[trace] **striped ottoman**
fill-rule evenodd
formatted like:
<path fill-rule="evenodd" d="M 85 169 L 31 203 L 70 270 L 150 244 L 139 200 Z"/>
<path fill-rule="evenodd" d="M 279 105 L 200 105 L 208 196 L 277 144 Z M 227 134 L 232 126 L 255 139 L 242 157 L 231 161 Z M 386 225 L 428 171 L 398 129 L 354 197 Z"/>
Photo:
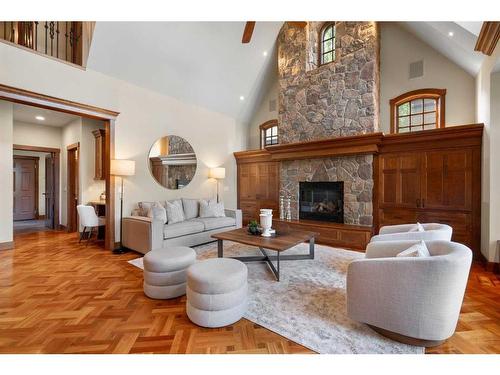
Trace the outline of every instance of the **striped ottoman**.
<path fill-rule="evenodd" d="M 241 319 L 246 310 L 247 300 L 247 276 L 248 272 L 245 264 L 237 260 L 228 258 L 215 258 L 202 261 L 190 266 L 187 272 L 187 288 L 186 292 L 187 296 L 186 307 L 188 317 L 194 323 L 200 326 L 212 328 L 225 326 L 236 322 Z"/>
<path fill-rule="evenodd" d="M 166 299 L 175 298 L 186 294 L 186 269 L 196 262 L 196 254 L 194 250 L 188 247 L 184 247 L 180 246 L 161 249 L 151 251 L 146 254 L 143 259 L 144 269 L 144 293 L 149 297 L 155 299 Z"/>

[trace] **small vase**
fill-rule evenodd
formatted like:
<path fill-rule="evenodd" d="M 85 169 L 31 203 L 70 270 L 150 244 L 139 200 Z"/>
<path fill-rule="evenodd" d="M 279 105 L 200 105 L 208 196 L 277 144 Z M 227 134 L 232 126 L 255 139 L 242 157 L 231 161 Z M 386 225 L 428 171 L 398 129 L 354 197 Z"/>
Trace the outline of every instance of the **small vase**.
<path fill-rule="evenodd" d="M 262 229 L 262 236 L 265 237 L 270 237 L 271 235 L 270 230 L 272 226 L 272 214 L 261 213 L 260 216 L 260 222 Z"/>

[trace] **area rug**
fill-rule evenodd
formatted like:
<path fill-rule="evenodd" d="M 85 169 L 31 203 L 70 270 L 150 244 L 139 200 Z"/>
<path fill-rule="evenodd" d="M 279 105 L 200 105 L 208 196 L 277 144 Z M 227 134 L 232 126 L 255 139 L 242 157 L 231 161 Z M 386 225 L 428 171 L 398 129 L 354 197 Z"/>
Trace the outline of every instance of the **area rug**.
<path fill-rule="evenodd" d="M 245 318 L 281 335 L 318 353 L 335 354 L 361 353 L 366 354 L 424 354 L 424 348 L 403 344 L 386 338 L 371 330 L 367 325 L 353 321 L 346 314 L 345 290 L 347 266 L 354 259 L 362 258 L 365 254 L 316 244 L 314 260 L 281 261 L 281 281 L 277 282 L 266 264 L 262 263 L 246 263 L 249 269 L 248 280 L 249 284 L 248 309 Z M 224 256 L 261 255 L 257 248 L 230 242 L 224 242 Z M 217 256 L 217 245 L 213 243 L 195 248 L 200 260 Z M 308 253 L 308 244 L 303 244 L 289 250 L 287 254 Z M 143 269 L 142 257 L 128 261 L 135 266 Z"/>

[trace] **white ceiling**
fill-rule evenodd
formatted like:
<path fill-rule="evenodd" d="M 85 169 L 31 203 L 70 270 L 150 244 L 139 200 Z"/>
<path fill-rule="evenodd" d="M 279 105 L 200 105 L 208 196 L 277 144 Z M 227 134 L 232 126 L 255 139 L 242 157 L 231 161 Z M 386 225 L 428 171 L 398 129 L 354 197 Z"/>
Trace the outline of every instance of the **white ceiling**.
<path fill-rule="evenodd" d="M 484 57 L 480 52 L 475 52 L 474 48 L 481 28 L 482 22 L 400 22 L 399 24 L 445 56 L 470 74 L 475 76 L 478 72 Z M 451 31 L 454 36 L 448 36 Z"/>
<path fill-rule="evenodd" d="M 257 22 L 251 42 L 243 45 L 241 39 L 245 22 L 97 22 L 87 66 L 91 69 L 184 101 L 226 114 L 242 122 L 248 123 L 277 72 L 276 38 L 283 22 Z M 471 75 L 476 75 L 483 60 L 483 55 L 473 50 L 483 22 L 399 22 L 400 25 L 461 67 Z M 239 96 L 244 96 L 245 100 L 241 101 Z M 264 51 L 268 52 L 267 56 L 263 56 Z"/>
<path fill-rule="evenodd" d="M 270 69 L 276 69 L 276 60 L 272 61 L 276 38 L 283 22 L 257 22 L 250 44 L 242 44 L 241 40 L 245 22 L 97 22 L 87 66 L 91 69 L 179 99 L 191 103 L 219 112 L 227 114 L 243 122 L 248 122 L 255 106 L 259 100 L 264 81 Z M 241 101 L 239 96 L 244 96 L 245 100 Z M 263 56 L 264 51 L 268 52 L 268 56 Z"/>
<path fill-rule="evenodd" d="M 78 116 L 68 114 L 60 112 L 19 104 L 14 104 L 13 109 L 13 117 L 14 121 L 36 124 L 59 127 L 63 127 L 72 121 L 79 118 Z M 43 121 L 37 120 L 35 116 L 41 116 L 46 119 Z"/>

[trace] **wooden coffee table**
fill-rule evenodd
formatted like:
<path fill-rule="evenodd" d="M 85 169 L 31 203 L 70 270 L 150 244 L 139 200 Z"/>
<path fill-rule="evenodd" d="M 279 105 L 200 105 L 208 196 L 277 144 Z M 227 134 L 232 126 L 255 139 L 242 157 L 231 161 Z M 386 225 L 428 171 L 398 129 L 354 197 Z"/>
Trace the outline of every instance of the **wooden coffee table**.
<path fill-rule="evenodd" d="M 279 282 L 280 276 L 280 260 L 295 260 L 314 259 L 315 238 L 318 234 L 314 232 L 304 231 L 292 231 L 288 233 L 278 234 L 274 237 L 263 237 L 259 235 L 252 235 L 248 233 L 246 228 L 242 228 L 214 234 L 210 237 L 217 239 L 218 243 L 218 257 L 223 258 L 223 241 L 226 240 L 257 247 L 261 250 L 262 256 L 254 256 L 232 257 L 235 259 L 245 262 L 266 262 Z M 287 255 L 281 255 L 279 254 L 297 245 L 309 241 L 309 254 Z M 269 255 L 267 250 L 276 251 L 276 255 Z M 276 267 L 272 262 L 276 260 Z"/>

